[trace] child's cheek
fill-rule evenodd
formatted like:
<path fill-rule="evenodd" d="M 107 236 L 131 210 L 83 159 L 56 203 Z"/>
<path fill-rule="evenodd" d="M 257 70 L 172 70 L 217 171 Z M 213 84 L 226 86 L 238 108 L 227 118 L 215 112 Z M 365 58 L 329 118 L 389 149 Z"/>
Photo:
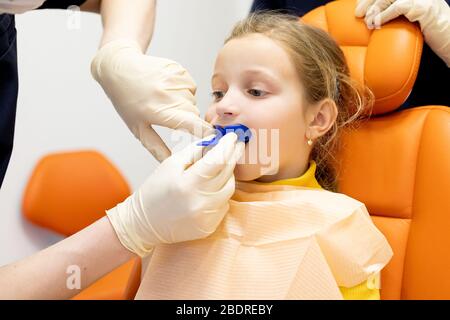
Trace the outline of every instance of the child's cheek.
<path fill-rule="evenodd" d="M 213 119 L 213 116 L 215 112 L 215 107 L 212 106 L 208 108 L 206 113 L 205 116 L 205 121 L 209 122 L 210 124 Z"/>

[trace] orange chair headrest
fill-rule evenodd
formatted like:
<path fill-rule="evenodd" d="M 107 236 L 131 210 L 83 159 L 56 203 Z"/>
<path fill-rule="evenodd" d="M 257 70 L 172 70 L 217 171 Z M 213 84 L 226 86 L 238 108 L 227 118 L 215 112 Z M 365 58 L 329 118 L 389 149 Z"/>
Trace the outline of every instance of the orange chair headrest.
<path fill-rule="evenodd" d="M 372 114 L 382 114 L 395 110 L 406 100 L 411 91 L 415 81 L 419 67 L 423 43 L 423 38 L 419 27 L 404 18 L 399 18 L 385 24 L 378 29 L 369 30 L 363 20 L 354 16 L 356 0 L 341 0 L 331 2 L 315 9 L 300 18 L 303 22 L 317 27 L 329 33 L 337 42 L 345 54 L 350 71 L 352 77 L 368 86 L 375 95 L 375 102 Z"/>

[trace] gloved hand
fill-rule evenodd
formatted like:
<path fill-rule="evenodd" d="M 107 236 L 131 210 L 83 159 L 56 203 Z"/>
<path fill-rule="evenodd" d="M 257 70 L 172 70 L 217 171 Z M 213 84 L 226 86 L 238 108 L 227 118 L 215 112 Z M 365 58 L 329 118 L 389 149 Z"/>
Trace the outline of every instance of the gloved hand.
<path fill-rule="evenodd" d="M 163 162 L 136 192 L 115 207 L 107 211 L 107 215 L 121 242 L 126 248 L 142 257 L 150 253 L 155 245 L 163 243 L 173 243 L 204 238 L 214 232 L 222 220 L 229 207 L 228 201 L 234 193 L 235 187 L 235 182 L 233 173 L 235 165 L 241 156 L 245 147 L 244 142 L 239 142 L 235 133 L 229 133 L 222 138 L 217 145 L 213 148 L 201 159 L 203 147 L 197 146 L 197 142 L 174 154 Z"/>
<path fill-rule="evenodd" d="M 370 29 L 381 25 L 403 14 L 411 22 L 419 22 L 425 41 L 436 54 L 450 67 L 450 6 L 443 0 L 358 0 L 355 11 L 357 17 L 365 17 L 366 24 Z"/>
<path fill-rule="evenodd" d="M 37 8 L 41 6 L 45 1 L 46 0 L 28 0 L 14 1 L 8 0 L 10 1 L 6 1 L 2 0 L 4 1 L 0 1 L 0 14 L 4 13 L 15 14 L 20 14 Z"/>
<path fill-rule="evenodd" d="M 119 114 L 133 133 L 152 154 L 160 162 L 172 154 L 163 141 L 150 125 L 158 125 L 174 129 L 185 129 L 197 136 L 202 137 L 213 133 L 214 131 L 211 125 L 199 117 L 199 113 L 194 96 L 196 88 L 195 82 L 184 68 L 176 62 L 166 59 L 145 55 L 138 44 L 134 41 L 119 39 L 105 44 L 97 53 L 91 64 L 91 73 L 103 88 Z"/>

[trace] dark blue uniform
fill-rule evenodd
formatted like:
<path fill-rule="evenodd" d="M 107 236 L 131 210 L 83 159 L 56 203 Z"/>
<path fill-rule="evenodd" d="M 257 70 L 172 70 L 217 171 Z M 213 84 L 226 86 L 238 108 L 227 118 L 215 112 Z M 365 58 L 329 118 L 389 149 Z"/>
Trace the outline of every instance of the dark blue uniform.
<path fill-rule="evenodd" d="M 18 88 L 17 61 L 16 42 L 16 33 L 13 15 L 0 15 L 0 187 L 12 152 L 16 107 Z"/>
<path fill-rule="evenodd" d="M 15 121 L 16 108 L 18 89 L 17 58 L 16 33 L 14 15 L 6 14 L 0 14 L 0 188 L 3 181 L 12 151 Z M 59 8 L 63 9 L 73 5 L 80 5 L 87 0 L 48 0 L 38 9 L 55 8 Z"/>
<path fill-rule="evenodd" d="M 421 59 L 421 63 L 415 84 L 409 97 L 400 109 L 418 106 L 433 105 L 441 105 L 450 106 L 450 95 L 448 91 L 448 85 L 450 78 L 450 69 L 446 66 L 445 62 L 434 53 L 426 43 L 424 43 L 423 52 Z M 275 10 L 294 15 L 301 16 L 315 8 L 330 2 L 330 0 L 254 0 L 251 10 L 252 12 L 260 10 Z M 450 0 L 445 0 L 448 4 Z"/>

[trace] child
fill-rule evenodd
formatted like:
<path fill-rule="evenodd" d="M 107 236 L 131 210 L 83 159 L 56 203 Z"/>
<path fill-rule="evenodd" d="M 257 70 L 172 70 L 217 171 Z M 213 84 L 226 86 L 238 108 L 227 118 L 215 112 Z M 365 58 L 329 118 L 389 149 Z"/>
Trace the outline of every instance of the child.
<path fill-rule="evenodd" d="M 336 176 L 333 161 L 337 149 L 340 129 L 357 120 L 372 101 L 369 91 L 359 87 L 351 80 L 344 56 L 338 45 L 323 31 L 300 23 L 297 18 L 268 13 L 252 15 L 236 25 L 217 58 L 212 78 L 213 102 L 205 117 L 211 124 L 223 126 L 239 123 L 251 128 L 254 135 L 246 147 L 243 159 L 251 159 L 251 150 L 258 150 L 263 140 L 262 130 L 277 131 L 266 143 L 272 160 L 276 158 L 276 165 L 267 170 L 261 162 L 251 163 L 247 160 L 235 167 L 236 191 L 230 202 L 229 212 L 216 232 L 206 239 L 156 248 L 137 295 L 137 299 L 342 299 L 380 299 L 377 277 L 392 255 L 392 251 L 383 235 L 375 228 L 363 204 L 342 194 L 331 192 L 336 190 Z"/>

